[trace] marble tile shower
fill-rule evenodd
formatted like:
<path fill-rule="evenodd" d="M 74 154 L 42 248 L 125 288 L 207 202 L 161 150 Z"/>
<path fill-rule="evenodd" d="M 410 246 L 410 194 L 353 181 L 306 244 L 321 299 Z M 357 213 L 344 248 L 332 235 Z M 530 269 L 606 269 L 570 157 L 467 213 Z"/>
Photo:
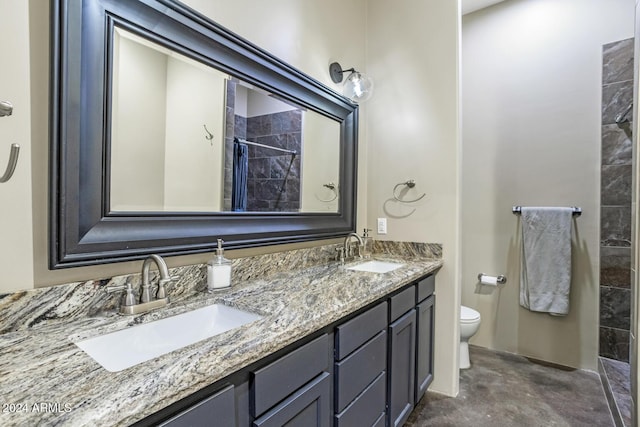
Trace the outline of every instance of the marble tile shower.
<path fill-rule="evenodd" d="M 224 197 L 224 211 L 231 211 L 231 202 L 233 167 L 233 137 L 246 139 L 273 147 L 301 152 L 302 148 L 302 132 L 303 110 L 295 109 L 248 117 L 236 113 L 235 100 L 238 82 L 229 79 L 226 89 L 226 108 Z M 254 212 L 298 212 L 301 204 L 301 165 L 300 154 L 296 156 L 255 146 L 249 146 L 247 189 L 247 210 Z"/>
<path fill-rule="evenodd" d="M 602 124 L 601 180 L 600 290 L 600 323 L 599 327 L 600 345 L 599 354 L 604 357 L 627 362 L 629 358 L 631 259 L 631 213 L 632 149 L 631 128 L 629 123 L 617 124 L 615 120 L 616 115 L 625 110 L 633 99 L 633 38 L 606 44 L 603 49 Z"/>

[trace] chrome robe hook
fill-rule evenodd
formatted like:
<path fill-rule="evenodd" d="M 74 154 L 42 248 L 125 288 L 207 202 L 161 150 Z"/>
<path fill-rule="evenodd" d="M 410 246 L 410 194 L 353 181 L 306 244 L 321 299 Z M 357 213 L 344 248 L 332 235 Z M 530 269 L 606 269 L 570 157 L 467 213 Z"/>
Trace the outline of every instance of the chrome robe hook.
<path fill-rule="evenodd" d="M 20 146 L 17 144 L 12 144 L 11 146 L 10 155 L 7 167 L 2 177 L 0 177 L 0 183 L 7 182 L 12 176 L 15 170 L 17 163 L 19 154 Z"/>
<path fill-rule="evenodd" d="M 11 103 L 7 101 L 0 101 L 0 117 L 9 116 L 11 115 L 13 111 L 13 107 Z"/>

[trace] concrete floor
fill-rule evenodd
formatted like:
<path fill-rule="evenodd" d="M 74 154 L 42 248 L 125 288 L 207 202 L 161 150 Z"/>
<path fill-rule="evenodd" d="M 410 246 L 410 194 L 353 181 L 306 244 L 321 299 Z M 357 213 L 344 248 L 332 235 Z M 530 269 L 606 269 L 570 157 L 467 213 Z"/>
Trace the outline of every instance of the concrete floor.
<path fill-rule="evenodd" d="M 496 427 L 588 426 L 607 427 L 614 425 L 599 375 L 593 372 L 547 366 L 533 362 L 521 356 L 470 346 L 472 368 L 461 371 L 459 395 L 454 399 L 430 392 L 421 400 L 404 427 L 436 426 L 441 427 L 451 426 Z"/>

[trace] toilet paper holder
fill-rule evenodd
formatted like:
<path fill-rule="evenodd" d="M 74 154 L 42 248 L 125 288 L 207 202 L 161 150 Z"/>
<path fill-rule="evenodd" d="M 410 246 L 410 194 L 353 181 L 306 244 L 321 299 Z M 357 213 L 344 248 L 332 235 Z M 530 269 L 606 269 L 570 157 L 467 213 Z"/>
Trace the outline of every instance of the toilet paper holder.
<path fill-rule="evenodd" d="M 505 275 L 500 275 L 496 277 L 494 277 L 487 275 L 483 273 L 479 273 L 478 276 L 478 281 L 482 283 L 483 283 L 483 276 L 489 279 L 493 279 L 495 278 L 497 284 L 504 284 L 508 281 Z"/>

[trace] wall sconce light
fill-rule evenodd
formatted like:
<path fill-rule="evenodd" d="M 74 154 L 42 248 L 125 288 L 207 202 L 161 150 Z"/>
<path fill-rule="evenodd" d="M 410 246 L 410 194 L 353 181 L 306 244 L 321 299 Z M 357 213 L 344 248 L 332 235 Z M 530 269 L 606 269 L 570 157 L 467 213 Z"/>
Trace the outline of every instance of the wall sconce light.
<path fill-rule="evenodd" d="M 350 72 L 343 84 L 343 94 L 354 102 L 358 103 L 366 101 L 372 96 L 374 84 L 372 79 L 366 75 L 357 71 L 353 68 L 343 70 L 340 64 L 336 62 L 332 62 L 329 67 L 329 70 L 332 81 L 336 83 L 342 83 L 345 72 Z"/>

